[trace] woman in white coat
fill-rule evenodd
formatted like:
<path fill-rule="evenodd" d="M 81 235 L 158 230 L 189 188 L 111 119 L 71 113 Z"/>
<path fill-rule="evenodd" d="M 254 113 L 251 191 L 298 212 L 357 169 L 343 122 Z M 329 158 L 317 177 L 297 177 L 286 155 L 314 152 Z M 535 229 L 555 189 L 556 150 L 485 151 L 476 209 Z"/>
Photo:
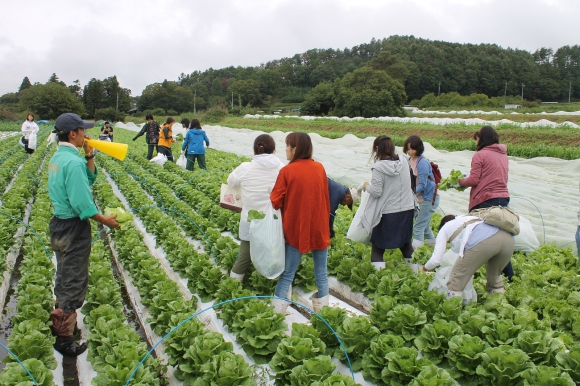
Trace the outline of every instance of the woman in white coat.
<path fill-rule="evenodd" d="M 30 136 L 32 134 L 36 135 L 39 131 L 39 127 L 34 121 L 34 115 L 31 113 L 29 113 L 26 120 L 23 123 L 21 129 L 23 135 L 21 141 L 24 146 L 27 153 L 30 154 L 34 153 L 36 147 L 32 149 L 28 147 Z"/>
<path fill-rule="evenodd" d="M 239 255 L 230 273 L 230 276 L 242 282 L 247 270 L 251 266 L 250 245 L 249 238 L 250 222 L 247 221 L 249 210 L 256 210 L 265 212 L 270 204 L 270 193 L 277 179 L 280 170 L 284 165 L 275 154 L 275 141 L 269 134 L 262 134 L 255 139 L 253 148 L 254 154 L 251 162 L 244 162 L 233 171 L 228 177 L 227 182 L 230 187 L 235 188 L 241 188 L 243 205 L 241 215 L 239 227 L 239 237 L 241 241 Z"/>

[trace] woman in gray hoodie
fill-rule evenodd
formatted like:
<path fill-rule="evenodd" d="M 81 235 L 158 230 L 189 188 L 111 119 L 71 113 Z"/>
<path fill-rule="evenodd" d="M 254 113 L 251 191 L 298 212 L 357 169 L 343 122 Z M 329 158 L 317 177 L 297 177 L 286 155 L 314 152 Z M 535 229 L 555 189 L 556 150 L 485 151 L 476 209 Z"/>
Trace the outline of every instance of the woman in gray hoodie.
<path fill-rule="evenodd" d="M 375 162 L 372 168 L 372 176 L 371 183 L 363 182 L 363 188 L 369 193 L 370 197 L 361 220 L 361 225 L 368 230 L 372 230 L 371 241 L 372 247 L 371 262 L 378 269 L 386 267 L 383 257 L 385 249 L 400 249 L 406 262 L 410 264 L 413 251 L 412 244 L 412 229 L 416 199 L 411 187 L 410 166 L 406 157 L 399 157 L 395 152 L 395 147 L 391 139 L 386 136 L 379 136 L 374 141 L 371 155 Z"/>

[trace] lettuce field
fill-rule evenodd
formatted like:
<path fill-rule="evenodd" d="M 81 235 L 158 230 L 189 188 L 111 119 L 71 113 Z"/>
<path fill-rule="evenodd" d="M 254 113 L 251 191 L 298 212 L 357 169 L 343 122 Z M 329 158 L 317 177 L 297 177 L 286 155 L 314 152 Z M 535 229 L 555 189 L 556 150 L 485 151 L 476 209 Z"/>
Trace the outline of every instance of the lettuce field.
<path fill-rule="evenodd" d="M 237 238 L 239 215 L 219 207 L 219 188 L 230 172 L 247 158 L 208 148 L 208 169 L 189 172 L 169 162 L 162 167 L 147 161 L 145 140 L 130 141 L 135 132 L 115 128 L 115 140 L 130 144 L 128 157 L 122 163 L 102 153 L 95 158 L 100 172 L 92 191 L 100 210 L 121 208 L 128 213 L 119 230 L 99 229 L 94 222 L 87 301 L 79 311 L 79 331 L 89 350 L 77 358 L 78 382 L 83 385 L 107 386 L 128 385 L 414 385 L 576 385 L 580 380 L 580 281 L 577 256 L 571 250 L 545 244 L 533 253 L 516 253 L 512 259 L 516 275 L 504 294 L 486 295 L 484 268 L 477 272 L 473 282 L 479 301 L 462 306 L 460 298 L 446 300 L 444 295 L 427 289 L 433 276 L 411 271 L 397 249 L 385 257 L 387 269 L 376 271 L 370 262 L 370 247 L 350 242 L 345 235 L 354 214 L 346 208 L 339 209 L 328 260 L 332 300 L 319 314 L 324 321 L 297 305 L 281 316 L 269 305 L 277 280 L 268 280 L 253 271 L 241 283 L 227 276 L 239 252 Z M 0 385 L 69 385 L 72 381 L 63 374 L 63 357 L 54 351 L 48 316 L 54 307 L 53 284 L 56 263 L 50 248 L 48 225 L 53 213 L 47 190 L 47 162 L 57 148 L 44 146 L 49 129 L 39 134 L 39 149 L 29 158 L 17 143 L 19 136 L 3 138 L 0 150 L 0 271 L 3 275 L 0 298 L 3 367 L 0 371 Z M 309 308 L 315 285 L 312 258 L 304 256 L 294 282 L 293 300 Z M 421 247 L 413 257 L 420 263 L 429 257 L 428 247 Z"/>

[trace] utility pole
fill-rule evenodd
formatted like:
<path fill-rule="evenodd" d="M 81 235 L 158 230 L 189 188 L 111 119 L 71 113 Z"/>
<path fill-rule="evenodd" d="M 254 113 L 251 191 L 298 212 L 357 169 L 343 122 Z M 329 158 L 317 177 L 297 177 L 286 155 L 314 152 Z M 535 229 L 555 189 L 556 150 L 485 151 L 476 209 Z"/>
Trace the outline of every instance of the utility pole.
<path fill-rule="evenodd" d="M 504 95 L 504 99 L 507 95 L 507 80 L 505 83 Z"/>
<path fill-rule="evenodd" d="M 231 97 L 231 107 L 233 110 L 233 92 L 232 90 Z"/>
<path fill-rule="evenodd" d="M 118 110 L 119 97 L 119 93 L 117 92 L 116 107 L 117 112 Z"/>
<path fill-rule="evenodd" d="M 569 84 L 569 98 L 568 103 L 571 103 L 571 81 Z"/>
<path fill-rule="evenodd" d="M 194 90 L 194 116 L 196 113 L 196 90 Z"/>
<path fill-rule="evenodd" d="M 523 102 L 523 92 L 525 85 L 523 82 L 521 85 L 522 89 L 521 99 Z"/>
<path fill-rule="evenodd" d="M 441 82 L 438 82 L 438 97 L 440 94 L 440 88 Z"/>

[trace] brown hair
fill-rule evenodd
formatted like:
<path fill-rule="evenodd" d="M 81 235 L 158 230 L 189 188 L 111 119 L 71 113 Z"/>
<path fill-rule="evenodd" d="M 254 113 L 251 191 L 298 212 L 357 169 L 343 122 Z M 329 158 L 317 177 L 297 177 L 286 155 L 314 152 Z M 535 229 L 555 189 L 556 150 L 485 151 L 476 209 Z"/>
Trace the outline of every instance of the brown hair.
<path fill-rule="evenodd" d="M 270 135 L 266 134 L 261 134 L 255 139 L 253 149 L 255 155 L 264 154 L 272 154 L 275 150 L 275 141 Z"/>
<path fill-rule="evenodd" d="M 190 128 L 195 129 L 202 129 L 199 119 L 194 118 L 191 122 Z"/>
<path fill-rule="evenodd" d="M 479 142 L 477 145 L 477 151 L 482 150 L 483 148 L 493 144 L 499 144 L 499 136 L 497 132 L 490 126 L 483 126 L 482 128 L 474 133 L 473 138 L 476 141 L 479 137 Z"/>
<path fill-rule="evenodd" d="M 441 219 L 438 230 L 440 231 L 446 223 L 455 219 L 457 217 L 454 215 L 446 215 Z"/>
<path fill-rule="evenodd" d="M 384 136 L 379 136 L 374 140 L 371 154 L 371 158 L 373 158 L 375 162 L 391 157 L 394 160 L 398 160 L 398 157 L 395 152 L 395 147 L 390 137 L 382 135 Z"/>
<path fill-rule="evenodd" d="M 407 154 L 410 149 L 416 150 L 415 151 L 417 156 L 419 156 L 423 154 L 424 150 L 424 145 L 420 137 L 416 135 L 411 135 L 413 136 L 408 137 L 403 146 L 403 153 Z"/>
<path fill-rule="evenodd" d="M 32 121 L 34 121 L 34 114 L 32 113 L 28 113 L 26 117 L 27 122 L 28 121 L 28 117 L 31 116 L 32 116 Z"/>
<path fill-rule="evenodd" d="M 299 132 L 295 132 L 288 134 L 285 140 L 286 145 L 296 149 L 294 154 L 290 162 L 291 163 L 297 160 L 302 159 L 311 159 L 313 150 L 311 139 L 308 134 Z"/>
<path fill-rule="evenodd" d="M 166 124 L 170 124 L 175 122 L 175 119 L 172 117 L 168 117 L 165 123 Z"/>

